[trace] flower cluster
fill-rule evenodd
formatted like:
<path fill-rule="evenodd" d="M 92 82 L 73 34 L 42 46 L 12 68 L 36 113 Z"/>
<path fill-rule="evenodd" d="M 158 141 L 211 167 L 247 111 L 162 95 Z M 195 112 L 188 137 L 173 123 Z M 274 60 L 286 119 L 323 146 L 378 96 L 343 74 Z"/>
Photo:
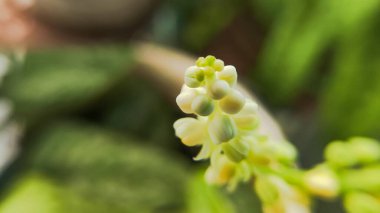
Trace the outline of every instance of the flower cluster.
<path fill-rule="evenodd" d="M 186 146 L 201 146 L 200 153 L 193 159 L 198 160 L 210 159 L 210 165 L 206 172 L 206 180 L 212 184 L 227 185 L 232 191 L 238 183 L 253 180 L 254 189 L 263 203 L 263 210 L 267 213 L 285 213 L 292 212 L 305 213 L 310 212 L 311 197 L 316 196 L 327 199 L 333 199 L 340 195 L 344 196 L 344 203 L 347 210 L 353 213 L 367 212 L 371 213 L 380 212 L 380 144 L 375 140 L 364 138 L 354 138 L 347 142 L 333 142 L 329 144 L 325 152 L 326 162 L 320 164 L 309 170 L 304 171 L 296 167 L 297 152 L 291 143 L 284 141 L 273 141 L 258 131 L 259 121 L 257 113 L 259 109 L 258 104 L 243 95 L 237 88 L 237 72 L 234 66 L 229 65 L 225 66 L 223 61 L 212 56 L 198 58 L 194 66 L 189 67 L 185 73 L 184 84 L 181 91 L 176 100 L 177 104 L 184 113 L 197 115 L 193 117 L 181 118 L 174 123 L 175 133 Z"/>

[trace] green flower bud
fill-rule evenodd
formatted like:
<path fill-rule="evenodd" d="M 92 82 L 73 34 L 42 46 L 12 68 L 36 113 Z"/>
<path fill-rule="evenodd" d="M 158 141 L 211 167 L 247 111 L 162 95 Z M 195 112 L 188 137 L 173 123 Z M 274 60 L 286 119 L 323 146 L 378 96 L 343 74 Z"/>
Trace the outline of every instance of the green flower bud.
<path fill-rule="evenodd" d="M 258 176 L 254 184 L 254 188 L 258 196 L 262 202 L 266 205 L 270 205 L 278 201 L 280 195 L 277 186 L 271 181 L 269 177 L 265 176 Z"/>
<path fill-rule="evenodd" d="M 176 136 L 180 138 L 183 143 L 188 146 L 194 146 L 202 144 L 205 139 L 205 133 L 206 135 L 205 128 L 205 123 L 201 121 L 194 118 L 181 118 L 176 121 L 173 126 L 174 126 Z"/>
<path fill-rule="evenodd" d="M 211 119 L 208 126 L 208 130 L 211 140 L 216 144 L 217 144 L 228 141 L 235 137 L 236 133 L 236 128 L 234 123 L 232 119 L 229 117 L 225 115 L 218 115 Z"/>
<path fill-rule="evenodd" d="M 255 102 L 248 100 L 250 101 L 247 101 L 241 111 L 236 114 L 235 113 L 232 117 L 235 122 L 237 127 L 242 130 L 252 130 L 258 127 L 259 123 L 259 121 L 257 115 L 258 106 Z"/>
<path fill-rule="evenodd" d="M 214 69 L 211 67 L 206 67 L 202 68 L 204 75 L 210 79 L 211 77 L 212 79 L 215 73 Z"/>
<path fill-rule="evenodd" d="M 318 195 L 325 198 L 333 198 L 337 196 L 339 192 L 339 187 L 338 179 L 336 175 L 332 170 L 327 167 L 323 165 L 316 167 L 309 171 L 305 173 L 304 180 L 305 187 L 312 193 L 316 195 Z"/>
<path fill-rule="evenodd" d="M 369 194 L 360 192 L 354 192 L 347 194 L 344 199 L 344 206 L 347 210 L 350 213 L 379 213 L 380 211 L 380 198 L 377 198 Z"/>
<path fill-rule="evenodd" d="M 202 67 L 207 66 L 207 63 L 204 57 L 199 57 L 196 62 L 196 64 L 198 67 Z"/>
<path fill-rule="evenodd" d="M 211 85 L 208 90 L 210 95 L 214 100 L 218 100 L 226 96 L 230 89 L 230 88 L 229 84 L 225 81 L 221 80 L 215 80 Z"/>
<path fill-rule="evenodd" d="M 188 68 L 185 73 L 185 78 L 184 80 L 186 85 L 191 88 L 195 88 L 201 86 L 202 83 L 204 79 L 204 74 L 202 69 L 198 67 L 194 66 L 192 66 Z"/>
<path fill-rule="evenodd" d="M 217 77 L 221 80 L 224 80 L 230 84 L 231 86 L 236 84 L 237 78 L 237 72 L 235 67 L 231 65 L 226 65 L 223 70 L 217 73 Z"/>
<path fill-rule="evenodd" d="M 250 145 L 247 140 L 248 139 L 241 137 L 237 137 L 239 138 L 236 138 L 227 143 L 222 144 L 222 151 L 223 149 L 225 155 L 232 161 L 235 162 L 239 162 L 247 157 L 250 150 Z"/>
<path fill-rule="evenodd" d="M 223 111 L 229 114 L 235 114 L 239 112 L 243 107 L 245 103 L 245 97 L 238 91 L 234 89 L 231 89 L 229 94 L 219 101 L 219 105 Z"/>
<path fill-rule="evenodd" d="M 177 104 L 181 110 L 185 113 L 189 114 L 194 113 L 191 106 L 194 99 L 197 95 L 195 91 L 190 91 L 188 92 L 182 92 L 177 96 L 176 101 Z"/>
<path fill-rule="evenodd" d="M 205 59 L 205 63 L 209 66 L 213 66 L 216 59 L 214 56 L 210 55 L 208 55 Z"/>
<path fill-rule="evenodd" d="M 361 137 L 357 137 L 350 139 L 349 144 L 354 155 L 359 162 L 364 164 L 369 163 L 371 163 L 379 160 L 380 158 L 380 143 L 377 141 L 373 139 Z"/>
<path fill-rule="evenodd" d="M 199 115 L 203 116 L 207 116 L 211 114 L 212 113 L 214 109 L 214 105 L 211 99 L 204 95 L 198 95 L 198 96 L 194 98 L 192 103 L 191 105 L 191 109 L 196 113 Z"/>
<path fill-rule="evenodd" d="M 247 156 L 237 150 L 229 143 L 223 143 L 222 145 L 222 149 L 225 155 L 232 161 L 237 163 L 243 160 L 243 159 Z"/>
<path fill-rule="evenodd" d="M 224 68 L 224 62 L 222 60 L 218 59 L 216 59 L 214 63 L 213 68 L 216 70 L 214 71 L 218 71 L 218 72 L 223 70 Z"/>
<path fill-rule="evenodd" d="M 278 160 L 278 161 L 289 164 L 294 164 L 295 161 L 297 157 L 297 151 L 294 146 L 290 143 L 286 141 L 277 141 L 275 142 L 269 141 L 264 145 L 265 147 L 265 152 L 270 156 L 272 156 Z"/>
<path fill-rule="evenodd" d="M 357 162 L 357 160 L 351 149 L 348 144 L 345 143 L 340 141 L 336 141 L 329 143 L 326 148 L 324 155 L 328 163 L 334 166 L 341 167 L 347 167 L 355 165 Z"/>
<path fill-rule="evenodd" d="M 359 169 L 354 169 L 342 171 L 340 176 L 342 184 L 342 189 L 343 187 L 346 191 L 359 190 L 369 192 L 373 192 L 377 193 L 380 192 L 380 165 L 373 165 L 369 166 L 363 167 Z"/>

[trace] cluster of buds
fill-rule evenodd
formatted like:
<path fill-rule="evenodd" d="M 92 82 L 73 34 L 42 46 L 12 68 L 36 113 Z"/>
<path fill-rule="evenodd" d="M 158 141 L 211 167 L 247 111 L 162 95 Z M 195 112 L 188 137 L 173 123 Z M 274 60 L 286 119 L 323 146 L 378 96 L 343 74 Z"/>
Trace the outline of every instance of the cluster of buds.
<path fill-rule="evenodd" d="M 176 101 L 181 110 L 185 113 L 190 114 L 195 114 L 197 118 L 191 117 L 184 118 L 177 120 L 174 124 L 176 134 L 186 146 L 202 146 L 200 153 L 195 158 L 195 160 L 201 160 L 211 158 L 211 165 L 206 174 L 206 177 L 209 182 L 220 184 L 225 184 L 230 183 L 231 186 L 243 179 L 248 180 L 250 176 L 250 172 L 246 162 L 242 162 L 248 157 L 252 145 L 251 136 L 258 125 L 258 120 L 257 115 L 258 105 L 251 100 L 246 98 L 236 87 L 237 81 L 237 72 L 234 66 L 229 65 L 225 66 L 223 61 L 212 56 L 201 57 L 197 60 L 196 65 L 190 67 L 186 70 L 184 82 L 181 92 L 177 97 Z"/>
<path fill-rule="evenodd" d="M 234 66 L 229 65 L 225 66 L 223 61 L 212 56 L 198 58 L 194 66 L 189 67 L 186 71 L 182 89 L 176 100 L 177 104 L 184 113 L 195 115 L 195 116 L 178 119 L 174 124 L 176 134 L 186 146 L 201 146 L 200 153 L 193 159 L 198 160 L 210 159 L 210 165 L 206 172 L 206 180 L 212 184 L 227 185 L 231 190 L 240 182 L 254 180 L 254 189 L 263 203 L 263 210 L 267 213 L 286 213 L 291 212 L 306 213 L 310 212 L 310 197 L 315 196 L 327 199 L 333 199 L 340 195 L 344 196 L 344 203 L 349 212 L 355 213 L 368 212 L 380 212 L 380 144 L 375 140 L 364 138 L 354 138 L 347 142 L 336 141 L 329 144 L 325 152 L 326 161 L 307 171 L 303 171 L 296 167 L 297 152 L 293 145 L 286 141 L 272 141 L 258 131 L 259 122 L 258 115 L 258 105 L 252 100 L 244 96 L 237 88 L 237 72 Z"/>

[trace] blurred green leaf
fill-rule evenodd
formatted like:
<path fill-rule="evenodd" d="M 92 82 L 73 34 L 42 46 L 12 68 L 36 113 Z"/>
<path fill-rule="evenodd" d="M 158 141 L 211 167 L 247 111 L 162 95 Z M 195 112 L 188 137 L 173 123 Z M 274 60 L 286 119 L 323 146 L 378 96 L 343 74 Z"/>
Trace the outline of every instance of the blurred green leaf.
<path fill-rule="evenodd" d="M 100 203 L 96 207 L 104 210 L 108 208 L 115 212 L 175 212 L 182 211 L 184 207 L 184 189 L 186 178 L 185 164 L 173 153 L 169 155 L 162 150 L 145 145 L 138 145 L 133 139 L 83 123 L 71 122 L 64 122 L 52 125 L 28 141 L 32 146 L 23 158 L 29 169 L 44 175 L 65 188 L 79 197 L 86 200 L 90 203 Z M 75 206 L 71 207 L 73 200 L 66 204 L 70 208 L 80 208 Z"/>
<path fill-rule="evenodd" d="M 4 81 L 3 95 L 13 102 L 16 116 L 26 119 L 39 119 L 42 117 L 50 115 L 80 108 L 103 95 L 117 83 L 125 79 L 132 64 L 131 56 L 129 48 L 125 47 L 99 46 L 100 47 L 71 47 L 42 50 L 32 50 L 27 53 L 21 68 L 11 73 Z"/>

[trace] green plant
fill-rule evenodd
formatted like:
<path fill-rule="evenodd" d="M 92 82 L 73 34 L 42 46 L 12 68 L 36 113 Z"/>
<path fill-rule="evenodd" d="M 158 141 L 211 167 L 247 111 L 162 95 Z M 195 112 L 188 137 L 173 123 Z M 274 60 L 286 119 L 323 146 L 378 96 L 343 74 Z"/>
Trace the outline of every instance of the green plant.
<path fill-rule="evenodd" d="M 329 144 L 324 152 L 325 161 L 308 170 L 301 169 L 296 166 L 297 152 L 291 143 L 284 141 L 274 141 L 258 131 L 259 121 L 257 113 L 259 107 L 254 101 L 244 96 L 236 87 L 237 79 L 236 68 L 230 65 L 225 66 L 223 61 L 212 56 L 208 56 L 205 58 L 201 57 L 196 61 L 196 65 L 189 67 L 185 74 L 185 84 L 176 100 L 178 105 L 184 113 L 195 114 L 196 118 L 191 117 L 181 118 L 174 123 L 175 132 L 186 146 L 202 146 L 200 153 L 193 159 L 198 160 L 210 159 L 210 165 L 206 172 L 206 180 L 211 183 L 225 185 L 232 191 L 238 183 L 253 180 L 254 189 L 262 202 L 264 212 L 311 212 L 312 197 L 318 197 L 326 199 L 335 199 L 343 196 L 344 205 L 348 212 L 355 213 L 374 213 L 380 211 L 380 145 L 376 140 L 360 137 L 351 138 L 347 142 L 335 141 Z"/>

